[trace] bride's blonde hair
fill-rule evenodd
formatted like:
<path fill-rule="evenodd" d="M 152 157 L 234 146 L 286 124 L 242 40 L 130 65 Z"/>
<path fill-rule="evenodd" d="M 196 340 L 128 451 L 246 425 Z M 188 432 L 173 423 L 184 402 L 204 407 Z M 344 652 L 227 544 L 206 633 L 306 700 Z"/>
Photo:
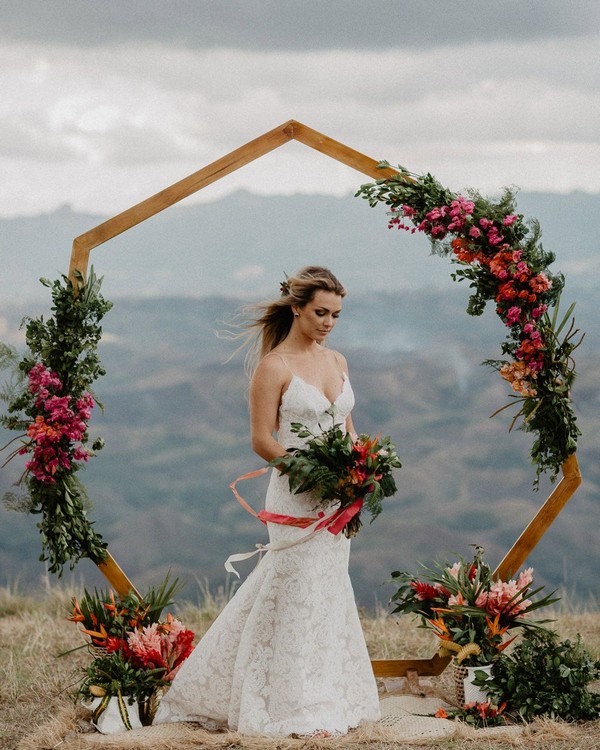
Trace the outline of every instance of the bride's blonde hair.
<path fill-rule="evenodd" d="M 282 293 L 277 300 L 258 303 L 245 309 L 246 314 L 251 320 L 246 326 L 246 331 L 241 335 L 245 340 L 239 348 L 248 348 L 244 360 L 245 371 L 251 375 L 260 360 L 287 337 L 293 321 L 292 307 L 302 308 L 311 301 L 318 290 L 330 291 L 342 297 L 347 294 L 343 285 L 329 269 L 318 266 L 308 266 L 299 270 L 295 275 L 287 277 L 281 285 Z"/>

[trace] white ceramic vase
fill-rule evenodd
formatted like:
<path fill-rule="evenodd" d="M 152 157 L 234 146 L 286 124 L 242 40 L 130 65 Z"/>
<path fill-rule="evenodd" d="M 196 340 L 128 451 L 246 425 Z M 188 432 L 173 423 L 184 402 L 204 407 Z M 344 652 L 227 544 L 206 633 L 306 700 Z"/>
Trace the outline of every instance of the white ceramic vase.
<path fill-rule="evenodd" d="M 126 696 L 123 697 L 124 710 L 126 711 L 130 727 L 125 725 L 122 717 L 117 696 L 112 696 L 109 700 L 107 706 L 92 724 L 95 726 L 98 731 L 104 734 L 115 734 L 142 727 L 139 715 L 139 710 L 137 702 L 130 705 Z M 85 703 L 86 707 L 93 711 L 97 708 L 104 699 L 96 696 L 89 702 Z"/>

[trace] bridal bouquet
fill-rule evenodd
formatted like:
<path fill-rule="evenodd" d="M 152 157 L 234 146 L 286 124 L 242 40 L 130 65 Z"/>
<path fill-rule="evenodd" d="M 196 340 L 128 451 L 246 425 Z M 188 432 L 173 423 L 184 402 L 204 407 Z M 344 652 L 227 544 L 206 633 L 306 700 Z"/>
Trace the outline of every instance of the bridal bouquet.
<path fill-rule="evenodd" d="M 312 492 L 317 500 L 315 507 L 325 508 L 335 506 L 343 513 L 338 517 L 344 520 L 343 531 L 347 537 L 354 536 L 361 527 L 360 512 L 366 507 L 373 521 L 381 512 L 383 498 L 392 496 L 397 490 L 391 470 L 402 466 L 390 437 L 362 435 L 355 439 L 338 423 L 319 434 L 315 434 L 300 423 L 292 423 L 291 430 L 307 441 L 304 447 L 290 449 L 288 455 L 276 459 L 271 463 L 288 476 L 290 489 L 294 493 Z M 329 414 L 334 417 L 334 412 L 330 409 Z"/>

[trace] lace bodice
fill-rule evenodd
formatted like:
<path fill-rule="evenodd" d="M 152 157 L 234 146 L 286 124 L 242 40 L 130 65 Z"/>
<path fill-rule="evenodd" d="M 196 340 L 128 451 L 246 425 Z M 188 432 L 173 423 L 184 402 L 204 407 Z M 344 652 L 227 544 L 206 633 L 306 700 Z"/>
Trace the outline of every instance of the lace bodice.
<path fill-rule="evenodd" d="M 316 434 L 330 428 L 332 423 L 343 424 L 354 406 L 354 396 L 349 379 L 344 375 L 341 391 L 333 403 L 314 385 L 307 382 L 298 376 L 294 374 L 282 398 L 279 411 L 279 441 L 285 448 L 294 447 L 301 447 L 304 441 L 291 431 L 291 422 L 299 422 Z M 334 418 L 326 412 L 333 408 Z"/>

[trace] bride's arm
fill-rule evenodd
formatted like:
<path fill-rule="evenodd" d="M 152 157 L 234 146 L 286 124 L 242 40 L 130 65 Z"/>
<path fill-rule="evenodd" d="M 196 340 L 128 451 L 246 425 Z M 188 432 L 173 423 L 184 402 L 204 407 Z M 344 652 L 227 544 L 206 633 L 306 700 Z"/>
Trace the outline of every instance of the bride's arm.
<path fill-rule="evenodd" d="M 289 379 L 289 372 L 279 357 L 267 355 L 259 364 L 250 382 L 249 401 L 251 443 L 253 451 L 268 462 L 275 458 L 286 454 L 286 449 L 272 436 L 278 426 L 278 415 L 281 398 Z"/>

